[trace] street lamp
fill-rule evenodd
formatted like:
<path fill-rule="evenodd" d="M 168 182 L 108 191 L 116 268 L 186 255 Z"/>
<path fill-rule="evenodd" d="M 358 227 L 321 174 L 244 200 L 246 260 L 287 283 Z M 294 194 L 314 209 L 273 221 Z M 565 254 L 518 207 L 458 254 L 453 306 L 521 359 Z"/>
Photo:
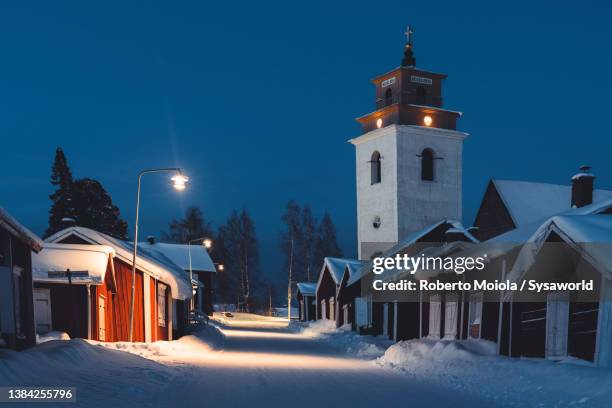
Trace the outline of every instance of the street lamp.
<path fill-rule="evenodd" d="M 224 264 L 218 263 L 214 263 L 214 265 L 216 265 L 218 270 L 220 271 L 224 271 L 225 267 L 224 268 Z"/>
<path fill-rule="evenodd" d="M 176 190 L 181 191 L 185 189 L 188 178 L 183 175 L 180 168 L 158 168 L 156 169 L 149 169 L 141 171 L 138 175 L 138 181 L 136 207 L 136 213 L 134 231 L 133 253 L 132 266 L 132 280 L 129 318 L 130 322 L 129 331 L 129 341 L 133 342 L 134 310 L 135 288 L 136 272 L 136 265 L 138 238 L 139 207 L 140 201 L 141 180 L 142 176 L 149 173 L 168 172 L 178 173 L 172 178 L 173 186 Z"/>
<path fill-rule="evenodd" d="M 213 243 L 212 239 L 205 237 L 201 237 L 188 241 L 188 251 L 189 263 L 190 281 L 193 286 L 193 276 L 192 265 L 191 248 L 191 244 L 195 242 L 201 241 L 203 248 L 209 249 L 212 247 Z M 190 305 L 192 310 L 195 308 L 193 296 Z"/>

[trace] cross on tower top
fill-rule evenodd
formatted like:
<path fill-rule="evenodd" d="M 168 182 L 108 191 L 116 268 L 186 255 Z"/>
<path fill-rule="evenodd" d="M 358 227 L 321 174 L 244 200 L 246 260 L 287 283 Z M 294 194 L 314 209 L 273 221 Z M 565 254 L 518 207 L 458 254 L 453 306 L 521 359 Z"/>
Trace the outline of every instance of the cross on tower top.
<path fill-rule="evenodd" d="M 411 45 L 412 45 L 412 36 L 414 32 L 412 26 L 408 25 L 406 30 L 405 34 L 407 38 L 407 43 Z"/>

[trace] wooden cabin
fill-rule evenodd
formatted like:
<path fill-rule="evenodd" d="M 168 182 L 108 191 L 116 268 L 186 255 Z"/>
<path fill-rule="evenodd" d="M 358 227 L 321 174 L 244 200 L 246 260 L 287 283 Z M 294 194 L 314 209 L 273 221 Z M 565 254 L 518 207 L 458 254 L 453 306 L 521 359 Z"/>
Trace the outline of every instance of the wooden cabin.
<path fill-rule="evenodd" d="M 173 244 L 156 242 L 153 238 L 149 238 L 147 242 L 139 243 L 139 247 L 148 252 L 156 254 L 160 257 L 165 257 L 183 269 L 187 275 L 191 277 L 195 293 L 192 302 L 189 306 L 191 310 L 211 316 L 213 312 L 213 279 L 216 274 L 216 268 L 207 250 L 201 245 L 193 244 L 195 245 Z"/>
<path fill-rule="evenodd" d="M 181 333 L 186 325 L 186 311 L 190 300 L 193 295 L 192 288 L 187 275 L 184 270 L 166 258 L 145 250 L 139 250 L 136 263 L 133 342 L 150 342 L 158 340 L 171 340 L 176 333 Z M 80 309 L 87 308 L 88 298 L 91 312 L 92 327 L 99 328 L 85 333 L 95 340 L 106 341 L 129 341 L 129 316 L 132 280 L 132 245 L 126 242 L 88 228 L 80 227 L 70 227 L 52 235 L 46 241 L 50 243 L 103 246 L 110 247 L 114 253 L 110 270 L 106 272 L 104 283 L 97 285 L 90 285 L 90 296 L 81 297 L 82 302 Z M 98 330 L 102 323 L 100 309 L 104 309 L 106 318 L 104 332 Z M 55 272 L 66 271 L 68 264 L 55 266 L 62 269 Z M 71 285 L 65 277 L 65 284 Z"/>
<path fill-rule="evenodd" d="M 343 296 L 343 302 L 351 302 L 352 297 L 357 312 L 355 329 L 363 334 L 384 335 L 394 340 L 404 340 L 422 337 L 424 332 L 428 334 L 429 308 L 442 306 L 442 302 L 429 302 L 429 298 L 423 299 L 421 295 L 415 292 L 402 291 L 395 293 L 384 292 L 380 293 L 370 289 L 375 278 L 390 282 L 405 279 L 414 280 L 414 276 L 409 271 L 389 270 L 380 275 L 374 277 L 371 271 L 372 262 L 364 266 L 360 274 L 347 281 L 347 297 Z M 459 222 L 452 220 L 442 220 L 429 226 L 406 237 L 392 248 L 381 255 L 381 257 L 393 257 L 397 255 L 415 256 L 426 251 L 437 250 L 443 247 L 448 243 L 474 243 L 479 241 Z M 434 324 L 441 323 L 435 319 Z M 361 290 L 354 288 L 355 284 Z M 431 315 L 436 317 L 436 312 Z"/>
<path fill-rule="evenodd" d="M 33 303 L 32 280 L 32 263 L 31 254 L 39 252 L 42 248 L 43 243 L 40 239 L 21 224 L 2 208 L 0 208 L 0 345 L 19 350 L 36 344 Z"/>
<path fill-rule="evenodd" d="M 335 320 L 338 313 L 338 308 L 336 300 L 337 294 L 345 268 L 349 264 L 353 264 L 359 268 L 362 262 L 355 260 L 330 257 L 325 257 L 323 265 L 318 278 L 316 289 L 316 313 L 317 319 Z"/>
<path fill-rule="evenodd" d="M 508 293 L 504 296 L 504 305 L 509 311 L 506 315 L 509 322 L 502 335 L 503 348 L 511 356 L 537 357 L 552 359 L 571 357 L 582 359 L 600 366 L 612 367 L 612 218 L 608 215 L 588 215 L 584 216 L 555 216 L 538 229 L 521 250 L 507 279 L 516 282 L 533 279 L 541 282 L 579 282 L 583 280 L 594 282 L 594 292 L 586 292 Z"/>
<path fill-rule="evenodd" d="M 317 284 L 308 282 L 301 282 L 297 284 L 298 317 L 300 321 L 310 321 L 316 319 L 316 288 Z"/>
<path fill-rule="evenodd" d="M 592 183 L 588 186 L 589 182 L 588 178 L 572 178 L 572 185 L 561 185 L 526 181 L 493 179 L 489 181 L 474 222 L 474 226 L 477 227 L 477 236 L 480 240 L 484 241 L 513 229 L 525 226 L 534 222 L 541 222 L 554 215 L 567 211 L 574 207 L 581 207 L 594 203 L 599 203 L 612 198 L 612 191 L 596 189 L 594 191 Z"/>
<path fill-rule="evenodd" d="M 116 279 L 113 260 L 114 252 L 112 247 L 101 245 L 63 244 L 45 243 L 41 252 L 33 255 L 34 308 L 37 334 L 45 334 L 52 331 L 65 332 L 72 338 L 82 338 L 111 341 L 116 330 L 112 304 L 104 288 L 110 288 L 111 292 L 116 292 Z M 97 303 L 97 308 L 91 307 Z"/>

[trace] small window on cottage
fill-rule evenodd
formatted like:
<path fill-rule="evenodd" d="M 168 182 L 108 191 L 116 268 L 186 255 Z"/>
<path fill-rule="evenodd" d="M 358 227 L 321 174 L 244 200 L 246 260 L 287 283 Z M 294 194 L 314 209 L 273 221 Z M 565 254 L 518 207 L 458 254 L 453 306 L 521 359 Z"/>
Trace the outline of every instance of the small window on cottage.
<path fill-rule="evenodd" d="M 425 181 L 434 181 L 434 154 L 433 149 L 427 148 L 422 151 L 421 158 L 421 179 Z"/>
<path fill-rule="evenodd" d="M 166 299 L 166 287 L 162 284 L 158 284 L 157 291 L 157 299 L 158 321 L 158 325 L 161 327 L 166 327 L 167 314 Z"/>
<path fill-rule="evenodd" d="M 393 96 L 391 88 L 388 88 L 385 93 L 385 106 L 388 106 L 392 104 L 393 102 Z"/>
<path fill-rule="evenodd" d="M 371 171 L 371 185 L 376 184 L 381 182 L 381 156 L 378 151 L 374 151 L 371 157 L 370 163 Z"/>
<path fill-rule="evenodd" d="M 418 86 L 416 90 L 416 103 L 420 105 L 426 105 L 427 99 L 427 91 L 425 87 L 421 86 Z"/>

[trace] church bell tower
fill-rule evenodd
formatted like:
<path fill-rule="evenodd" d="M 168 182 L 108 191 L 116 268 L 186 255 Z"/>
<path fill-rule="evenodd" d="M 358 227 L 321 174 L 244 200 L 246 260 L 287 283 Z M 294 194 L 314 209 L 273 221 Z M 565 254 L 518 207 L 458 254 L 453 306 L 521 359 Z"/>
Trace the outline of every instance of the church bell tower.
<path fill-rule="evenodd" d="M 375 110 L 356 119 L 361 124 L 362 134 L 349 142 L 355 146 L 356 154 L 357 203 L 359 259 L 367 259 L 389 248 L 410 235 L 444 219 L 460 220 L 462 211 L 462 146 L 467 134 L 456 130 L 457 121 L 463 113 L 443 108 L 442 87 L 446 75 L 417 68 L 413 45 L 413 29 L 408 27 L 404 54 L 400 66 L 371 80 L 375 88 Z"/>

